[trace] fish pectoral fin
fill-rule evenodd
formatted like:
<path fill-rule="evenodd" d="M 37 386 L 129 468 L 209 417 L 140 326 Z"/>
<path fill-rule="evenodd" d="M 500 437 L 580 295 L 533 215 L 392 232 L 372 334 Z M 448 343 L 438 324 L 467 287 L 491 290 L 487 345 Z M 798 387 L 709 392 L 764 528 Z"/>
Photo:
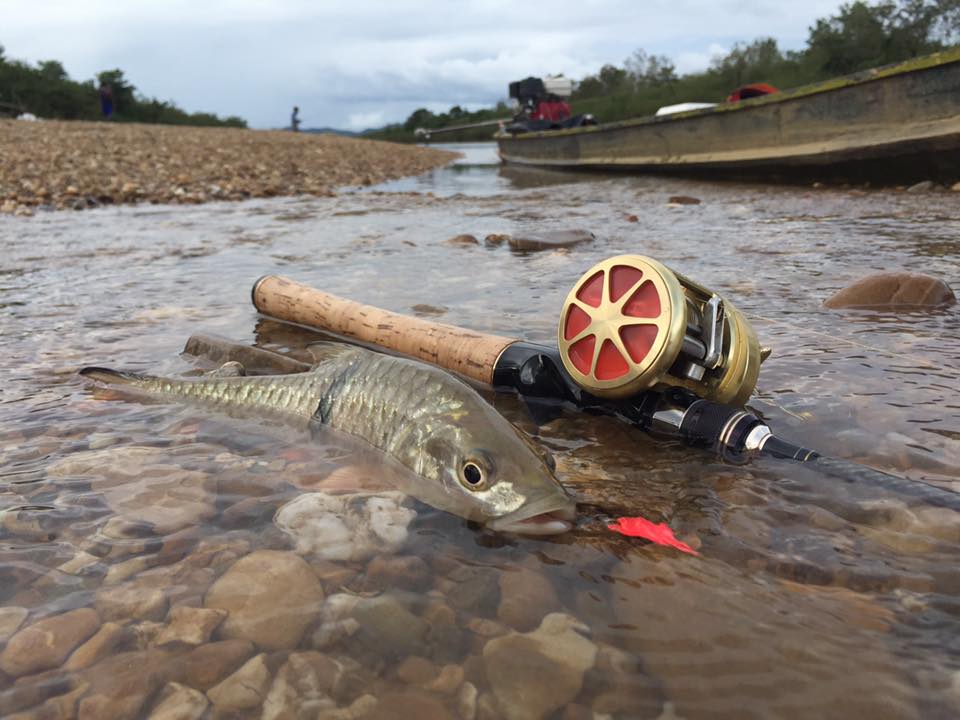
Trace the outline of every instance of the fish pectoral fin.
<path fill-rule="evenodd" d="M 108 385 L 133 385 L 147 378 L 144 376 L 133 373 L 123 372 L 101 367 L 97 367 L 91 366 L 80 369 L 79 374 L 100 383 Z"/>
<path fill-rule="evenodd" d="M 316 365 L 342 355 L 346 353 L 351 353 L 360 350 L 357 347 L 346 343 L 326 341 L 318 341 L 307 346 L 306 349 L 311 355 Z"/>

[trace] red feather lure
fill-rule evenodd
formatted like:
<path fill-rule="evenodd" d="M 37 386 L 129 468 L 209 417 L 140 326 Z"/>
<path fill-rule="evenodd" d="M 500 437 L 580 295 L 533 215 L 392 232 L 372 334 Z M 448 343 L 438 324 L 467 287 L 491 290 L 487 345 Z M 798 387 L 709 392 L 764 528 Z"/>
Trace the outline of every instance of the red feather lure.
<path fill-rule="evenodd" d="M 683 552 L 699 556 L 698 552 L 685 543 L 678 540 L 669 526 L 665 523 L 654 523 L 638 516 L 636 517 L 625 517 L 617 518 L 615 524 L 608 524 L 608 529 L 622 534 L 626 536 L 644 538 L 656 544 L 673 547 Z"/>

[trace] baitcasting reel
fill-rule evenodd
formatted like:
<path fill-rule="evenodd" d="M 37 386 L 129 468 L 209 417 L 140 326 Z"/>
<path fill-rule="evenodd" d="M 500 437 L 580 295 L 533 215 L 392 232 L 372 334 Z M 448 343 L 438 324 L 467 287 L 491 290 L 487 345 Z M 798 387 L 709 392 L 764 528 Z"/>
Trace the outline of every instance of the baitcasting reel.
<path fill-rule="evenodd" d="M 749 322 L 729 301 L 650 258 L 638 255 L 622 255 L 606 259 L 588 270 L 569 292 L 564 303 L 558 329 L 558 347 L 562 365 L 579 387 L 601 398 L 624 399 L 646 391 L 684 388 L 705 399 L 741 407 L 749 398 L 757 382 L 761 363 L 771 351 L 761 347 Z"/>
<path fill-rule="evenodd" d="M 645 256 L 623 255 L 607 259 L 587 271 L 568 294 L 559 321 L 557 348 L 508 337 L 483 334 L 418 318 L 407 317 L 333 296 L 284 278 L 268 276 L 259 280 L 253 290 L 254 305 L 264 314 L 367 342 L 430 362 L 496 388 L 511 388 L 524 397 L 532 413 L 545 419 L 562 403 L 570 403 L 584 411 L 615 415 L 648 431 L 680 437 L 688 443 L 716 447 L 731 455 L 764 452 L 801 459 L 811 456 L 811 451 L 779 441 L 759 418 L 742 408 L 755 388 L 761 362 L 770 352 L 761 348 L 748 321 L 730 304 L 711 291 Z"/>

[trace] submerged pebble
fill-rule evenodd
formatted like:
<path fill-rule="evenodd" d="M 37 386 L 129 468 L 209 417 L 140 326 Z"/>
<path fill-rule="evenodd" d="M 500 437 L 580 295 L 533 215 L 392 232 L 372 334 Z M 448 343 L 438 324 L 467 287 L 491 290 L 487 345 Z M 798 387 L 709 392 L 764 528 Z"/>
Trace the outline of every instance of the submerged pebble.
<path fill-rule="evenodd" d="M 327 560 L 362 560 L 377 554 L 397 552 L 404 544 L 408 536 L 407 527 L 417 515 L 414 511 L 401 505 L 406 496 L 400 493 L 334 495 L 324 492 L 305 493 L 281 507 L 273 520 L 279 528 L 291 536 L 299 553 Z"/>
<path fill-rule="evenodd" d="M 285 718 L 316 716 L 325 711 L 335 709 L 337 705 L 331 696 L 332 689 L 338 681 L 341 670 L 337 663 L 320 652 L 293 652 L 277 673 L 263 703 L 262 720 L 281 720 Z"/>
<path fill-rule="evenodd" d="M 220 629 L 223 637 L 250 640 L 262 648 L 271 650 L 290 649 L 297 645 L 305 629 L 319 616 L 324 597 L 321 585 L 308 564 L 296 553 L 268 550 L 258 550 L 238 560 L 216 581 L 207 593 L 204 600 L 204 607 L 225 610 L 228 614 Z"/>
<path fill-rule="evenodd" d="M 172 465 L 168 455 L 159 449 L 146 447 L 112 447 L 107 449 L 76 453 L 53 464 L 47 471 L 49 477 L 63 479 L 79 476 L 90 478 L 91 491 L 102 494 L 107 504 L 117 515 L 111 520 L 122 520 L 133 525 L 140 524 L 162 535 L 195 525 L 213 516 L 214 483 L 207 474 Z"/>
<path fill-rule="evenodd" d="M 542 574 L 526 569 L 521 569 L 515 572 L 504 572 L 499 576 L 500 599 L 497 615 L 500 620 L 517 631 L 526 632 L 535 629 L 541 622 L 545 615 L 560 609 L 558 599 L 551 583 Z"/>
<path fill-rule="evenodd" d="M 241 667 L 214 686 L 207 690 L 207 696 L 213 703 L 218 713 L 231 713 L 258 707 L 263 703 L 271 684 L 272 676 L 266 661 L 266 655 L 261 653 L 245 662 Z"/>
<path fill-rule="evenodd" d="M 100 625 L 100 620 L 94 609 L 82 608 L 65 613 L 42 619 L 23 628 L 12 635 L 0 655 L 0 669 L 8 675 L 16 677 L 49 669 L 59 667 L 69 655 L 78 645 L 96 632 Z"/>
<path fill-rule="evenodd" d="M 209 704 L 207 697 L 202 693 L 192 688 L 173 682 L 166 685 L 161 692 L 149 716 L 149 720 L 201 720 Z"/>
<path fill-rule="evenodd" d="M 222 681 L 242 665 L 254 653 L 254 644 L 247 640 L 231 639 L 207 643 L 194 648 L 178 658 L 176 662 L 171 668 L 171 677 L 179 682 L 202 691 L 208 690 Z"/>
<path fill-rule="evenodd" d="M 89 667 L 105 657 L 130 636 L 129 629 L 120 624 L 111 622 L 105 622 L 96 633 L 73 651 L 69 658 L 63 666 L 65 670 L 76 671 Z"/>
<path fill-rule="evenodd" d="M 209 641 L 214 630 L 221 624 L 228 614 L 226 610 L 219 609 L 197 608 L 184 606 L 172 608 L 167 619 L 168 623 L 158 635 L 155 640 L 155 644 L 159 646 L 175 643 L 181 643 L 187 645 L 200 645 Z"/>
<path fill-rule="evenodd" d="M 489 641 L 484 648 L 483 655 L 487 675 L 503 715 L 510 720 L 540 720 L 574 699 L 581 690 L 584 675 L 595 663 L 598 648 L 581 633 L 589 632 L 587 627 L 570 615 L 554 613 L 546 616 L 535 631 L 528 633 L 512 633 Z"/>
<path fill-rule="evenodd" d="M 29 612 L 26 608 L 14 606 L 9 606 L 5 607 L 0 607 L 0 645 L 4 644 L 17 630 L 22 624 L 28 616 Z"/>

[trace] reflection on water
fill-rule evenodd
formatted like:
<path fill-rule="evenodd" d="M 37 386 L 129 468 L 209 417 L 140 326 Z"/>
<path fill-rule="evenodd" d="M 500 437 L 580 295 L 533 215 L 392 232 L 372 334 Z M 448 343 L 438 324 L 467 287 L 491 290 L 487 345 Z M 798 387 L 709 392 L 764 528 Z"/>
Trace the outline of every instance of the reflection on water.
<path fill-rule="evenodd" d="M 3 306 L 0 399 L 0 708 L 45 717 L 135 717 L 174 707 L 186 717 L 486 718 L 951 717 L 960 711 L 960 523 L 953 512 L 904 503 L 795 465 L 763 459 L 742 468 L 638 433 L 611 419 L 566 414 L 537 428 L 514 397 L 487 395 L 497 408 L 555 454 L 561 479 L 581 499 L 585 526 L 568 536 L 538 539 L 499 536 L 419 504 L 387 506 L 401 531 L 382 542 L 377 465 L 334 437 L 309 438 L 260 420 L 215 417 L 202 411 L 95 396 L 74 373 L 88 363 L 177 376 L 209 367 L 179 351 L 191 333 L 213 333 L 302 357 L 314 334 L 257 318 L 249 302 L 249 287 L 260 274 L 279 273 L 347 297 L 408 313 L 422 303 L 445 322 L 552 343 L 557 310 L 579 273 L 609 254 L 647 253 L 735 301 L 773 351 L 751 405 L 787 438 L 830 454 L 960 490 L 960 313 L 956 310 L 900 315 L 825 311 L 821 299 L 864 273 L 901 268 L 934 273 L 960 287 L 960 216 L 953 196 L 786 188 L 648 178 L 577 176 L 569 185 L 535 184 L 476 156 L 468 165 L 335 198 L 284 199 L 191 207 L 142 207 L 0 218 L 0 302 Z M 446 244 L 454 234 L 537 233 L 574 228 L 592 230 L 597 240 L 561 251 L 515 254 L 505 248 Z M 610 535 L 592 520 L 606 513 L 640 514 L 668 522 L 701 558 Z M 302 519 L 312 538 L 334 529 L 347 543 L 311 545 L 274 525 L 275 511 L 309 492 L 341 499 L 336 514 Z M 701 205 L 667 206 L 669 195 L 698 196 Z"/>

